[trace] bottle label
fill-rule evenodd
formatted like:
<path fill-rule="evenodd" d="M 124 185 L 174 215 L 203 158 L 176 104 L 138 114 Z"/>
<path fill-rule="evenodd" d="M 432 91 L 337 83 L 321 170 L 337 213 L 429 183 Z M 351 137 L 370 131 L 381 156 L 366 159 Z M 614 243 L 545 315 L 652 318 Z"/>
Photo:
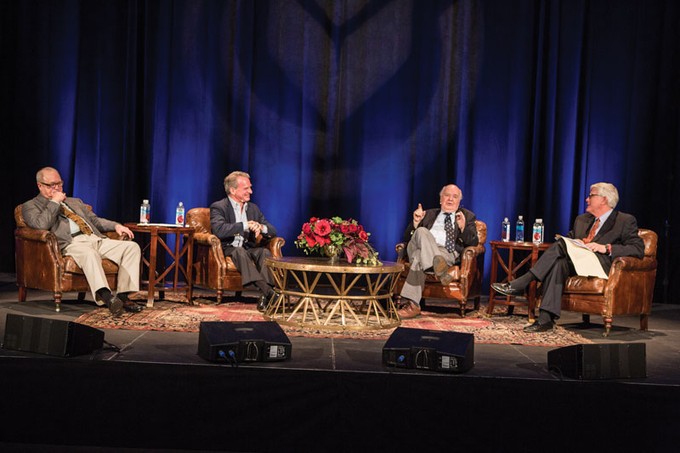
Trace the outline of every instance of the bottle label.
<path fill-rule="evenodd" d="M 143 204 L 140 208 L 140 223 L 149 223 L 150 219 L 150 210 L 148 206 L 144 205 Z"/>
<path fill-rule="evenodd" d="M 176 212 L 176 224 L 179 225 L 183 225 L 184 223 L 184 210 L 179 210 L 179 208 Z"/>

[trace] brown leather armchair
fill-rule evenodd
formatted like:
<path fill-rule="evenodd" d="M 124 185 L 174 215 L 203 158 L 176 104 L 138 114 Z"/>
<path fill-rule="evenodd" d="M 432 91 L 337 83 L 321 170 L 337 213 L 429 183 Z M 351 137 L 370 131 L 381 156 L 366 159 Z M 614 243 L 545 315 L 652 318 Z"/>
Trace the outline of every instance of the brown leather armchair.
<path fill-rule="evenodd" d="M 479 242 L 477 246 L 465 248 L 462 253 L 460 264 L 449 267 L 448 272 L 452 277 L 452 282 L 444 287 L 433 273 L 426 273 L 426 279 L 422 297 L 426 299 L 430 298 L 439 299 L 452 299 L 458 301 L 461 313 L 461 317 L 465 317 L 465 311 L 468 300 L 474 300 L 474 310 L 478 309 L 479 305 L 484 264 L 485 244 L 487 237 L 487 225 L 482 221 L 476 219 L 476 225 Z M 395 290 L 396 294 L 401 291 L 409 269 L 408 257 L 405 243 L 398 243 L 396 247 L 399 262 L 404 264 L 404 270 L 400 276 Z"/>
<path fill-rule="evenodd" d="M 591 314 L 603 316 L 605 331 L 602 336 L 608 336 L 612 327 L 613 315 L 640 315 L 640 330 L 648 330 L 648 318 L 651 310 L 657 265 L 656 255 L 658 238 L 655 232 L 645 229 L 639 229 L 639 235 L 644 241 L 644 257 L 640 259 L 632 257 L 619 257 L 614 260 L 607 279 L 603 279 L 592 277 L 572 276 L 566 282 L 561 304 L 562 310 L 581 312 L 585 323 L 589 323 Z"/>
<path fill-rule="evenodd" d="M 240 274 L 230 257 L 225 257 L 222 248 L 220 239 L 211 233 L 210 214 L 210 208 L 192 208 L 186 213 L 186 224 L 195 229 L 194 239 L 195 249 L 193 257 L 193 285 L 216 290 L 217 296 L 217 303 L 221 303 L 222 298 L 225 290 L 232 291 L 238 294 L 244 289 L 242 283 Z M 267 245 L 274 257 L 282 257 L 281 250 L 286 241 L 280 237 L 273 237 Z"/>
<path fill-rule="evenodd" d="M 27 289 L 36 289 L 52 292 L 57 312 L 60 311 L 63 292 L 78 291 L 78 300 L 82 301 L 90 287 L 82 270 L 70 256 L 64 256 L 59 249 L 57 238 L 54 234 L 47 230 L 34 229 L 27 226 L 24 220 L 22 212 L 22 205 L 17 205 L 14 211 L 16 225 L 15 236 L 15 252 L 16 274 L 19 302 L 25 301 L 27 296 Z M 116 289 L 118 269 L 118 265 L 107 259 L 103 259 L 102 263 L 108 283 L 112 289 Z M 128 235 L 120 236 L 114 232 L 107 232 L 109 238 L 128 240 Z"/>

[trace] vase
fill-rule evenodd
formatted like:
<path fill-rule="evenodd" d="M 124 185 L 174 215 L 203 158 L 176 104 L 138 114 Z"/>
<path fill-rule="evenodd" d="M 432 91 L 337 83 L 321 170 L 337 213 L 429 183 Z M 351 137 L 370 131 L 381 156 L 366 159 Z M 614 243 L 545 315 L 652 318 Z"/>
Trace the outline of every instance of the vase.
<path fill-rule="evenodd" d="M 340 249 L 338 246 L 331 244 L 324 246 L 324 254 L 329 258 L 329 262 L 332 264 L 336 264 L 338 263 L 340 258 L 339 253 L 340 255 Z"/>

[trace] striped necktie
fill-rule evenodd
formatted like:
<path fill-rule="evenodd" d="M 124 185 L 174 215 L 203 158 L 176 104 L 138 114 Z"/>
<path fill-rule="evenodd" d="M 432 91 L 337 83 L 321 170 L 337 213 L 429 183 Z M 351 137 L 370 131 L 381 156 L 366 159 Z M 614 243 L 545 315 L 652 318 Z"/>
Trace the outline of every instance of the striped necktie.
<path fill-rule="evenodd" d="M 600 220 L 601 219 L 597 218 L 593 224 L 589 233 L 587 237 L 583 239 L 584 244 L 585 243 L 590 243 L 593 239 L 599 226 Z"/>
<path fill-rule="evenodd" d="M 89 225 L 85 221 L 82 217 L 77 214 L 69 207 L 65 204 L 61 204 L 61 211 L 64 215 L 75 223 L 83 234 L 90 235 L 94 232 Z"/>

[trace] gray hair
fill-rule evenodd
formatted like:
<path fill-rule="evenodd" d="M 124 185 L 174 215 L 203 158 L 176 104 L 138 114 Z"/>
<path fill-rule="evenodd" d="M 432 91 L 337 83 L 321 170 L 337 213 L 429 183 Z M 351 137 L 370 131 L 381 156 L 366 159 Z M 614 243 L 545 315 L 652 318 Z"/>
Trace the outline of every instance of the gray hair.
<path fill-rule="evenodd" d="M 51 167 L 47 166 L 49 167 L 44 167 L 39 170 L 36 174 L 36 182 L 41 184 L 45 181 L 44 180 L 43 176 L 45 172 L 53 172 L 60 173 L 55 168 Z"/>
<path fill-rule="evenodd" d="M 607 203 L 613 210 L 619 202 L 619 196 L 617 188 L 613 184 L 604 182 L 598 182 L 590 186 L 591 192 L 594 188 L 599 195 L 607 198 Z"/>
<path fill-rule="evenodd" d="M 241 171 L 234 171 L 225 177 L 224 182 L 224 188 L 226 193 L 229 194 L 229 188 L 237 189 L 238 185 L 237 179 L 240 177 L 245 177 L 243 178 L 251 179 L 248 173 Z"/>
<path fill-rule="evenodd" d="M 454 184 L 448 184 L 444 186 L 441 188 L 439 195 L 441 197 L 445 190 L 448 186 L 452 186 L 457 188 L 461 195 L 460 200 L 464 199 L 463 198 L 462 190 L 457 186 Z"/>

